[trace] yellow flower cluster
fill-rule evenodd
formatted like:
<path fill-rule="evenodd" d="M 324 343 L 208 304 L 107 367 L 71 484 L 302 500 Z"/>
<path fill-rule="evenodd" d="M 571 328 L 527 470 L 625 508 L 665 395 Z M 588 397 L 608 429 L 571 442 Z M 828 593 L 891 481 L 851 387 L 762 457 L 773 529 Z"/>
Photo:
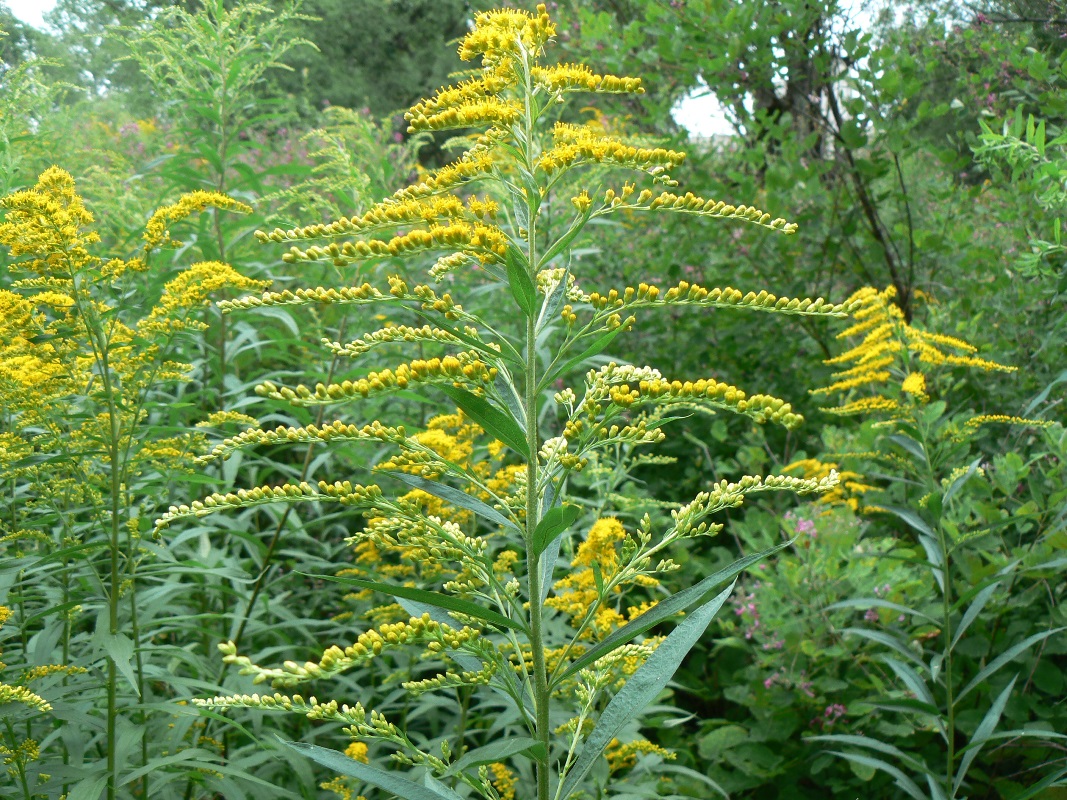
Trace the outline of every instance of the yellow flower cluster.
<path fill-rule="evenodd" d="M 580 64 L 559 64 L 548 67 L 533 66 L 530 72 L 535 83 L 553 92 L 566 91 L 580 91 L 614 93 L 632 93 L 637 94 L 645 92 L 640 78 L 596 74 L 588 66 Z"/>
<path fill-rule="evenodd" d="M 249 296 L 232 300 L 219 301 L 217 305 L 224 313 L 236 310 L 282 305 L 300 305 L 312 303 L 331 304 L 366 304 L 378 302 L 393 302 L 395 298 L 381 292 L 367 282 L 359 286 L 335 288 L 318 287 L 309 289 L 300 288 L 291 291 L 287 289 L 280 292 L 265 292 L 259 296 Z"/>
<path fill-rule="evenodd" d="M 182 242 L 172 239 L 168 226 L 172 223 L 211 207 L 251 214 L 252 208 L 248 205 L 219 192 L 198 190 L 184 195 L 176 203 L 161 207 L 151 216 L 146 225 L 143 236 L 146 250 L 156 249 L 162 247 L 180 247 Z"/>
<path fill-rule="evenodd" d="M 0 200 L 0 206 L 8 212 L 0 226 L 0 244 L 8 248 L 13 259 L 29 255 L 31 260 L 19 262 L 17 266 L 40 275 L 56 275 L 67 278 L 80 269 L 97 261 L 86 248 L 99 241 L 98 235 L 93 231 L 83 232 L 82 228 L 92 223 L 94 219 L 75 190 L 75 184 L 71 175 L 58 167 L 52 167 L 41 174 L 34 188 L 13 193 Z"/>
<path fill-rule="evenodd" d="M 470 61 L 481 55 L 486 71 L 498 76 L 507 75 L 504 69 L 511 62 L 525 54 L 536 57 L 550 38 L 554 36 L 556 30 L 544 4 L 539 4 L 533 14 L 522 10 L 502 9 L 476 14 L 474 29 L 463 38 L 459 47 L 459 55 L 462 60 Z"/>
<path fill-rule="evenodd" d="M 522 117 L 523 110 L 517 101 L 488 97 L 467 101 L 444 108 L 439 112 L 428 115 L 411 110 L 405 115 L 409 123 L 408 132 L 430 131 L 460 128 L 497 126 L 506 127 L 512 125 Z"/>
<path fill-rule="evenodd" d="M 846 303 L 855 323 L 839 334 L 838 339 L 863 335 L 861 342 L 825 363 L 850 366 L 833 374 L 834 383 L 810 391 L 815 395 L 843 392 L 865 386 L 877 387 L 878 394 L 853 400 L 824 411 L 840 415 L 880 412 L 901 412 L 903 401 L 923 403 L 928 400 L 928 376 L 914 367 L 916 362 L 930 367 L 963 366 L 985 371 L 1013 372 L 1016 368 L 973 356 L 978 351 L 974 346 L 959 338 L 921 330 L 906 322 L 902 310 L 893 302 L 897 292 L 891 287 L 881 291 L 867 287 L 856 292 Z M 894 375 L 903 373 L 903 377 L 896 384 Z"/>
<path fill-rule="evenodd" d="M 628 145 L 616 138 L 602 134 L 594 127 L 586 125 L 576 125 L 559 122 L 554 129 L 554 145 L 538 159 L 537 166 L 546 173 L 552 174 L 580 163 L 606 163 L 661 175 L 663 170 L 678 166 L 685 160 L 685 153 L 661 148 L 641 148 Z"/>
<path fill-rule="evenodd" d="M 183 330 L 203 331 L 207 326 L 203 322 L 187 319 L 187 312 L 208 304 L 213 294 L 226 288 L 247 291 L 262 291 L 268 287 L 270 282 L 247 278 L 229 265 L 218 261 L 195 263 L 165 284 L 163 292 L 157 304 L 138 326 L 138 332 L 143 335 L 170 335 Z"/>
<path fill-rule="evenodd" d="M 608 762 L 610 772 L 613 773 L 633 767 L 637 763 L 637 754 L 656 754 L 667 760 L 675 760 L 676 754 L 645 739 L 640 739 L 625 743 L 613 738 L 605 750 L 605 756 Z"/>
<path fill-rule="evenodd" d="M 498 227 L 479 223 L 471 224 L 464 221 L 458 221 L 443 225 L 435 224 L 426 229 L 416 229 L 394 237 L 387 241 L 372 239 L 340 243 L 332 242 L 327 247 L 313 246 L 303 250 L 294 246 L 281 257 L 288 263 L 330 259 L 335 266 L 345 266 L 357 260 L 373 257 L 400 256 L 431 249 L 460 249 L 475 256 L 484 263 L 502 262 L 508 243 L 508 236 Z"/>
<path fill-rule="evenodd" d="M 236 647 L 231 641 L 218 646 L 225 662 L 239 667 L 239 674 L 253 676 L 253 683 L 262 683 L 269 680 L 274 688 L 292 687 L 304 682 L 331 677 L 373 660 L 387 650 L 399 648 L 409 644 L 422 644 L 429 653 L 441 653 L 447 651 L 466 651 L 476 655 L 485 655 L 485 649 L 494 646 L 484 641 L 479 630 L 466 627 L 457 630 L 433 621 L 427 614 L 402 622 L 387 624 L 360 634 L 354 643 L 345 647 L 332 646 L 326 649 L 318 662 L 308 661 L 301 665 L 291 661 L 285 661 L 282 668 L 266 668 L 254 665 L 248 657 L 237 655 Z"/>
<path fill-rule="evenodd" d="M 835 462 L 825 462 L 812 458 L 792 462 L 781 470 L 785 473 L 798 473 L 806 479 L 825 480 L 835 474 L 838 481 L 836 486 L 821 494 L 816 502 L 829 506 L 845 505 L 855 513 L 865 509 L 861 505 L 863 495 L 878 488 L 862 482 L 865 476 L 849 470 L 839 470 L 839 464 Z"/>
<path fill-rule="evenodd" d="M 492 781 L 493 788 L 496 790 L 501 800 L 516 800 L 517 779 L 513 772 L 504 764 L 500 762 L 496 762 L 489 766 L 493 776 Z"/>
<path fill-rule="evenodd" d="M 546 605 L 567 614 L 575 627 L 582 622 L 590 608 L 597 607 L 593 620 L 583 632 L 585 638 L 601 638 L 627 622 L 627 616 L 601 598 L 596 572 L 600 572 L 600 585 L 610 585 L 618 575 L 621 565 L 618 549 L 627 539 L 626 531 L 620 521 L 612 516 L 597 520 L 579 546 L 571 565 L 575 570 L 554 584 L 554 596 L 547 598 Z M 645 587 L 657 586 L 659 581 L 646 575 L 636 574 L 629 583 Z M 613 588 L 613 594 L 621 594 L 624 588 L 620 583 Z"/>
<path fill-rule="evenodd" d="M 453 345 L 462 343 L 460 339 L 453 334 L 436 327 L 425 325 L 419 328 L 414 328 L 404 325 L 397 325 L 365 334 L 357 340 L 342 344 L 324 339 L 322 343 L 336 354 L 351 357 L 357 357 L 382 344 L 401 342 L 432 342 Z"/>
<path fill-rule="evenodd" d="M 301 384 L 294 389 L 287 387 L 280 387 L 269 380 L 256 387 L 256 392 L 260 396 L 287 401 L 296 405 L 321 405 L 405 389 L 411 383 L 444 383 L 478 390 L 483 386 L 492 382 L 497 373 L 497 368 L 488 366 L 479 359 L 476 352 L 470 351 L 448 356 L 443 358 L 417 359 L 397 367 L 369 373 L 366 377 L 354 381 L 346 380 L 338 384 L 317 384 L 313 390 Z"/>

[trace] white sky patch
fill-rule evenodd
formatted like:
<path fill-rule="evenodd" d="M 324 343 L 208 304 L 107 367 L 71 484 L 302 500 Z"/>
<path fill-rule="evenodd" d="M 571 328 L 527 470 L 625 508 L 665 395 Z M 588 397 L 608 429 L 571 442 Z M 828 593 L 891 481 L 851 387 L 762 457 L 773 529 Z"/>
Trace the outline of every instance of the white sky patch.
<path fill-rule="evenodd" d="M 715 95 L 705 87 L 697 90 L 681 100 L 671 111 L 674 121 L 689 132 L 692 137 L 702 138 L 724 135 L 735 135 L 736 131 L 726 118 L 722 106 Z"/>
<path fill-rule="evenodd" d="M 44 28 L 43 15 L 54 8 L 57 0 L 6 0 L 6 4 L 13 15 L 19 20 L 36 28 Z"/>

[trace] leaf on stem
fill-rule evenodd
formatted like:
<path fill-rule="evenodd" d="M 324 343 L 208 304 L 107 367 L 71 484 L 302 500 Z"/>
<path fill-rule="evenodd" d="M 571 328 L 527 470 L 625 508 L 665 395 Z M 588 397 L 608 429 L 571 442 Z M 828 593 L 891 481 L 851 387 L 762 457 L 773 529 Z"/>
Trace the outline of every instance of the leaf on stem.
<path fill-rule="evenodd" d="M 486 400 L 454 386 L 438 386 L 461 410 L 488 433 L 525 458 L 530 459 L 525 433 L 515 419 Z"/>
<path fill-rule="evenodd" d="M 485 608 L 473 602 L 431 591 L 404 586 L 400 586 L 346 576 L 318 575 L 296 571 L 300 575 L 319 580 L 324 580 L 376 591 L 392 596 L 405 598 L 474 617 L 496 626 L 521 631 L 526 630 L 520 623 L 490 609 Z"/>

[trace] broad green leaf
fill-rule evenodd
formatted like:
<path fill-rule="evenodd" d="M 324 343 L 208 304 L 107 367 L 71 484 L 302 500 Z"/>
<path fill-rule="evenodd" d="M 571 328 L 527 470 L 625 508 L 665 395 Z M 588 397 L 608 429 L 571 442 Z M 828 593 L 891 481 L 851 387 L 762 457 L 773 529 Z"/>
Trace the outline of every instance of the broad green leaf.
<path fill-rule="evenodd" d="M 518 529 L 515 523 L 507 518 L 497 510 L 477 498 L 451 486 L 419 476 L 401 472 L 391 471 L 383 471 L 383 473 L 437 497 L 451 504 L 468 510 L 496 524 L 514 529 Z"/>
<path fill-rule="evenodd" d="M 710 601 L 696 609 L 675 628 L 611 700 L 589 735 L 558 793 L 562 797 L 568 797 L 598 760 L 608 745 L 626 725 L 640 713 L 664 688 L 682 661 L 704 632 L 714 616 L 732 593 L 734 586 L 732 582 L 726 589 Z"/>
<path fill-rule="evenodd" d="M 494 625 L 524 632 L 524 626 L 518 622 L 510 619 L 493 610 L 485 608 L 473 602 L 426 590 L 389 584 L 346 576 L 319 575 L 297 571 L 297 573 L 306 577 L 349 585 L 381 592 L 390 595 L 428 604 L 437 607 L 475 617 Z"/>
<path fill-rule="evenodd" d="M 505 257 L 507 274 L 509 287 L 514 298 L 519 306 L 527 317 L 533 317 L 537 309 L 536 289 L 530 276 L 528 264 L 524 256 L 515 248 L 509 245 Z"/>
<path fill-rule="evenodd" d="M 541 519 L 533 533 L 531 540 L 531 545 L 535 553 L 540 554 L 544 552 L 549 543 L 571 526 L 581 513 L 581 507 L 576 505 L 568 505 L 564 504 L 550 509 Z"/>
<path fill-rule="evenodd" d="M 535 739 L 527 737 L 516 737 L 493 742 L 487 745 L 471 750 L 463 755 L 460 759 L 450 766 L 444 776 L 456 775 L 472 767 L 502 761 L 509 757 L 529 751 L 535 757 L 543 757 L 544 751 L 543 743 Z"/>
<path fill-rule="evenodd" d="M 703 600 L 714 589 L 760 561 L 790 545 L 791 541 L 740 559 L 696 584 L 658 603 L 646 612 L 628 623 L 594 646 L 569 666 L 553 683 L 564 680 L 590 664 L 647 631 L 660 622 Z"/>
<path fill-rule="evenodd" d="M 828 751 L 833 754 L 850 761 L 868 766 L 885 772 L 894 778 L 896 785 L 902 789 L 915 800 L 930 800 L 916 783 L 898 768 L 883 760 L 859 754 L 840 751 Z"/>
<path fill-rule="evenodd" d="M 1017 674 L 994 701 L 984 716 L 981 722 L 968 743 L 969 750 L 964 753 L 953 782 L 953 794 L 957 794 L 971 764 L 995 730 L 999 722 L 1007 702 L 1018 678 Z"/>
<path fill-rule="evenodd" d="M 484 399 L 453 386 L 438 386 L 444 393 L 474 421 L 488 433 L 528 460 L 530 456 L 528 450 L 525 432 L 513 418 Z"/>
<path fill-rule="evenodd" d="M 983 683 L 1003 666 L 1033 645 L 1067 629 L 1067 625 L 1035 634 L 1013 646 L 987 664 L 955 698 L 956 705 L 968 694 Z"/>
<path fill-rule="evenodd" d="M 1001 583 L 997 581 L 982 589 L 974 599 L 963 616 L 954 634 L 950 647 L 954 649 L 956 645 L 969 627 L 981 612 Z"/>
<path fill-rule="evenodd" d="M 447 787 L 433 788 L 412 781 L 395 772 L 388 772 L 377 767 L 357 761 L 340 752 L 308 743 L 281 741 L 288 747 L 306 756 L 337 773 L 369 783 L 404 800 L 462 800 L 460 795 Z"/>

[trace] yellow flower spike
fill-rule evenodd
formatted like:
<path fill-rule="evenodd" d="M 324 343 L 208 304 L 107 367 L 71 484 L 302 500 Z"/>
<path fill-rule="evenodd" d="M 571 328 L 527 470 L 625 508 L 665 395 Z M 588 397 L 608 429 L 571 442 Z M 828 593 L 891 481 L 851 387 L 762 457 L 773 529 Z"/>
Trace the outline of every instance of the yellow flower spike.
<path fill-rule="evenodd" d="M 176 247 L 183 243 L 171 238 L 168 225 L 211 207 L 251 214 L 252 208 L 248 205 L 219 192 L 198 190 L 182 196 L 177 203 L 159 208 L 149 219 L 143 236 L 146 250 L 167 246 Z"/>

